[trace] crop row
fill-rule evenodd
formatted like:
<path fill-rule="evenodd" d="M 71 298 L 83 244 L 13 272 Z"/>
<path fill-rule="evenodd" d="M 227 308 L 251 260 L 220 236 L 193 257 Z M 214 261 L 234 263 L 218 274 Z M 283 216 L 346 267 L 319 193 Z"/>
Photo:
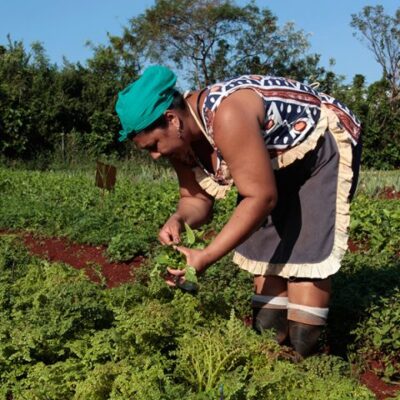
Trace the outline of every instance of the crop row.
<path fill-rule="evenodd" d="M 255 335 L 237 319 L 250 314 L 251 281 L 249 276 L 235 268 L 227 256 L 209 270 L 199 281 L 200 289 L 196 297 L 170 290 L 152 271 L 161 250 L 156 240 L 157 231 L 174 208 L 177 198 L 177 184 L 168 177 L 150 182 L 134 179 L 128 175 L 120 176 L 114 192 L 103 192 L 94 185 L 94 178 L 84 173 L 15 171 L 0 168 L 0 230 L 27 230 L 50 236 L 64 236 L 77 242 L 108 245 L 108 258 L 119 261 L 126 260 L 139 253 L 146 256 L 147 262 L 136 274 L 136 281 L 111 290 L 92 284 L 71 268 L 30 258 L 12 235 L 2 238 L 0 252 L 2 318 L 0 360 L 0 380 L 3 398 L 12 393 L 14 399 L 71 398 L 99 399 L 154 398 L 177 398 L 200 399 L 221 397 L 221 390 L 225 399 L 282 398 L 316 398 L 314 391 L 329 399 L 372 398 L 369 393 L 354 380 L 348 360 L 360 370 L 373 369 L 385 379 L 396 382 L 400 379 L 400 340 L 398 327 L 400 323 L 400 259 L 400 200 L 385 200 L 359 192 L 352 205 L 351 238 L 358 251 L 346 255 L 341 269 L 334 279 L 333 295 L 327 330 L 321 344 L 330 346 L 332 356 L 317 356 L 298 364 L 283 354 L 268 338 Z M 237 197 L 233 191 L 226 200 L 217 203 L 214 222 L 205 229 L 219 230 L 234 206 Z M 220 365 L 221 357 L 229 361 Z"/>
<path fill-rule="evenodd" d="M 234 314 L 229 291 L 225 292 L 226 280 L 217 292 L 205 288 L 196 296 L 167 288 L 158 276 L 149 277 L 146 267 L 137 272 L 137 281 L 108 291 L 87 280 L 82 273 L 67 266 L 30 257 L 14 236 L 10 235 L 0 238 L 0 309 L 2 323 L 0 327 L 0 399 L 80 399 L 95 400 L 135 398 L 141 400 L 184 399 L 312 399 L 316 398 L 338 399 L 374 399 L 373 395 L 356 381 L 347 362 L 338 357 L 330 356 L 313 357 L 299 363 L 290 352 L 283 352 L 267 334 L 260 336 L 247 327 Z M 227 264 L 224 269 L 225 277 L 230 274 Z"/>

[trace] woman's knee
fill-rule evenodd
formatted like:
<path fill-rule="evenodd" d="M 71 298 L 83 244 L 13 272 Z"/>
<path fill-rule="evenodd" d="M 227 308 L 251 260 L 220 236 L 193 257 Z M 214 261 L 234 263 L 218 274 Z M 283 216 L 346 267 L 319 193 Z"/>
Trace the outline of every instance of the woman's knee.
<path fill-rule="evenodd" d="M 282 278 L 274 276 L 256 276 L 254 280 L 254 285 L 255 293 L 252 298 L 253 320 L 253 328 L 259 332 L 269 329 L 271 329 L 275 332 L 277 343 L 282 343 L 286 339 L 288 331 L 287 310 L 288 297 L 287 296 L 287 281 Z"/>
<path fill-rule="evenodd" d="M 289 303 L 300 304 L 306 306 L 324 308 L 329 306 L 329 304 L 331 293 L 331 278 L 320 279 L 298 278 L 288 281 L 288 293 Z"/>
<path fill-rule="evenodd" d="M 329 303 L 331 292 L 331 279 L 300 279 L 288 282 L 288 314 L 289 338 L 294 350 L 304 357 L 311 355 L 316 351 L 320 335 L 327 320 L 329 309 Z"/>

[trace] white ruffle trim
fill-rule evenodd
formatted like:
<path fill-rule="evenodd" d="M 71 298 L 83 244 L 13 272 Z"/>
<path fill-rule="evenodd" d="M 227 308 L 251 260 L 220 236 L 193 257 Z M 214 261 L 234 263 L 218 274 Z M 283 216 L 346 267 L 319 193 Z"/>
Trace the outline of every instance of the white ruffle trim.
<path fill-rule="evenodd" d="M 216 199 L 220 199 L 225 198 L 227 194 L 232 187 L 233 183 L 233 180 L 229 183 L 225 185 L 220 184 L 214 180 L 209 176 L 199 167 L 195 167 L 193 170 L 196 180 L 202 189 L 208 193 L 208 194 Z"/>
<path fill-rule="evenodd" d="M 247 258 L 237 252 L 234 253 L 233 261 L 241 268 L 255 275 L 277 275 L 286 278 L 294 277 L 315 278 L 323 279 L 335 273 L 339 270 L 342 259 L 347 249 L 348 235 L 348 229 L 350 221 L 350 205 L 348 199 L 353 177 L 352 164 L 352 154 L 349 136 L 347 131 L 342 128 L 336 115 L 332 111 L 324 109 L 327 126 L 335 139 L 337 144 L 340 156 L 338 174 L 336 205 L 335 234 L 333 248 L 331 253 L 326 259 L 319 263 L 291 264 L 292 263 L 280 264 L 276 264 Z"/>
<path fill-rule="evenodd" d="M 288 279 L 291 277 L 299 277 L 317 279 L 324 279 L 336 273 L 340 269 L 341 261 L 347 249 L 347 234 L 340 233 L 336 233 L 335 242 L 336 242 L 330 256 L 323 261 L 319 263 L 312 264 L 308 263 L 302 264 L 293 264 L 289 263 L 283 264 L 276 264 L 249 259 L 234 251 L 233 261 L 241 268 L 255 275 L 276 275 Z M 338 236 L 343 236 L 339 240 Z M 346 246 L 342 244 L 346 242 Z"/>

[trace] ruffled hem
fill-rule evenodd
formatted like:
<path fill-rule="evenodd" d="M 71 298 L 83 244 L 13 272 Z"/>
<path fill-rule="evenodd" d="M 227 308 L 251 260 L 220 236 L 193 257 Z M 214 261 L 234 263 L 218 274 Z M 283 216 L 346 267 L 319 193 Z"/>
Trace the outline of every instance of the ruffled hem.
<path fill-rule="evenodd" d="M 334 242 L 331 254 L 324 261 L 317 263 L 312 263 L 294 264 L 290 263 L 282 264 L 278 264 L 255 260 L 246 257 L 235 251 L 233 261 L 241 268 L 255 275 L 276 275 L 286 278 L 295 277 L 324 279 L 338 271 L 341 265 L 341 261 L 348 247 L 348 229 L 350 222 L 350 204 L 348 198 L 353 178 L 351 142 L 348 136 L 347 131 L 342 128 L 336 115 L 331 110 L 325 110 L 326 114 L 325 117 L 327 126 L 332 134 L 337 144 L 340 156 L 339 163 L 336 202 L 335 235 Z"/>
<path fill-rule="evenodd" d="M 322 262 L 313 264 L 309 263 L 299 264 L 293 264 L 289 263 L 283 264 L 277 264 L 248 259 L 238 252 L 234 252 L 233 260 L 241 269 L 245 270 L 254 275 L 276 275 L 288 279 L 292 277 L 302 278 L 323 279 L 336 273 L 340 269 L 341 261 L 347 248 L 347 245 L 343 248 L 343 242 L 347 242 L 347 235 L 344 235 L 344 240 L 340 240 L 342 245 L 337 244 L 336 248 L 332 251 L 331 255 Z"/>
<path fill-rule="evenodd" d="M 322 105 L 321 108 L 321 114 L 318 122 L 313 132 L 309 135 L 305 141 L 290 149 L 282 153 L 271 159 L 272 166 L 274 170 L 289 166 L 291 164 L 295 161 L 301 159 L 310 151 L 316 148 L 319 138 L 324 134 L 328 127 L 328 117 L 327 115 L 329 111 L 326 107 Z"/>
<path fill-rule="evenodd" d="M 225 198 L 227 194 L 232 187 L 233 182 L 229 183 L 225 185 L 220 184 L 214 180 L 209 176 L 199 167 L 195 167 L 193 170 L 197 182 L 204 191 L 216 199 L 221 199 Z"/>

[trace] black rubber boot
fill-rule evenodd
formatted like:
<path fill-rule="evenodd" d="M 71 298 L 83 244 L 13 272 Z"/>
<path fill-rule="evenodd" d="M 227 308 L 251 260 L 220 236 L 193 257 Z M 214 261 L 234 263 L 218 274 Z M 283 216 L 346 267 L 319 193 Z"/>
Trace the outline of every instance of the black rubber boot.
<path fill-rule="evenodd" d="M 324 325 L 311 325 L 302 323 L 295 321 L 289 320 L 289 333 L 290 341 L 295 351 L 305 358 L 315 353 L 317 348 L 318 339 L 323 329 Z"/>
<path fill-rule="evenodd" d="M 264 330 L 269 329 L 273 329 L 276 333 L 276 339 L 279 344 L 282 344 L 285 340 L 288 334 L 288 330 L 287 309 L 275 309 L 264 308 L 260 309 L 253 309 L 253 329 L 261 333 Z"/>

